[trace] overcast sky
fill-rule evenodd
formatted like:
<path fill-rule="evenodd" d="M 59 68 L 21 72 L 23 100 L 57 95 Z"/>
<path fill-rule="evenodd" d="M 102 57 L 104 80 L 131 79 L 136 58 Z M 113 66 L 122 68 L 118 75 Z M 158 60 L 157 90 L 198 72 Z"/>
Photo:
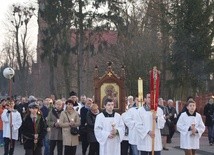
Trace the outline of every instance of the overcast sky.
<path fill-rule="evenodd" d="M 13 4 L 27 5 L 31 4 L 36 5 L 36 1 L 38 0 L 0 0 L 0 28 L 1 26 L 0 31 L 0 48 L 3 42 L 4 42 L 5 34 L 6 36 L 5 31 L 6 33 L 5 29 L 6 29 L 4 25 L 5 22 L 7 22 L 7 15 L 10 10 L 10 8 L 12 5 Z M 36 19 L 35 17 L 31 24 L 31 28 L 32 28 L 31 32 L 29 33 L 31 38 L 32 36 L 33 38 L 37 37 L 37 26 Z M 36 43 L 35 39 L 32 40 L 34 40 L 33 43 L 34 44 Z"/>

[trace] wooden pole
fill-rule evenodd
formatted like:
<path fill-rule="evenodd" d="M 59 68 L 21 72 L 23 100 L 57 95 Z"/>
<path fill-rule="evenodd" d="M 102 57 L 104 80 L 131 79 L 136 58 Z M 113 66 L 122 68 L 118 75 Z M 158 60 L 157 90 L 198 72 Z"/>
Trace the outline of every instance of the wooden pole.
<path fill-rule="evenodd" d="M 156 67 L 152 67 L 154 68 L 150 71 L 150 89 L 151 97 L 151 101 L 150 105 L 151 104 L 152 120 L 152 132 L 155 136 L 156 120 L 156 116 L 157 106 L 157 102 L 159 95 L 159 83 L 160 81 L 159 76 L 160 72 L 158 71 Z M 152 155 L 154 155 L 155 145 L 155 137 L 156 136 L 152 137 Z"/>
<path fill-rule="evenodd" d="M 152 127 L 152 133 L 155 133 L 156 123 L 156 121 L 153 117 L 154 114 L 156 117 L 156 111 L 155 107 L 154 107 L 152 111 L 152 118 L 153 122 Z M 155 137 L 153 137 L 152 140 L 152 155 L 154 155 L 154 151 L 155 147 L 154 149 L 155 143 Z M 156 84 L 154 84 L 154 101 L 153 99 L 154 103 L 156 103 Z M 155 106 L 155 104 L 153 105 Z"/>
<path fill-rule="evenodd" d="M 13 148 L 12 141 L 13 143 L 12 138 L 12 116 L 13 118 L 12 114 L 12 110 L 10 113 L 10 148 Z M 12 81 L 13 80 L 9 79 L 9 93 L 10 101 L 9 102 L 12 102 Z M 11 107 L 11 103 L 10 104 Z"/>
<path fill-rule="evenodd" d="M 12 110 L 10 113 L 10 148 L 13 148 L 12 141 Z M 10 106 L 11 106 L 11 105 L 10 104 Z"/>
<path fill-rule="evenodd" d="M 10 98 L 10 102 L 12 99 L 12 81 L 13 80 L 9 79 L 9 94 L 8 94 Z"/>
<path fill-rule="evenodd" d="M 153 118 L 152 131 L 154 134 L 155 132 L 156 124 L 156 120 L 154 119 Z M 154 151 L 155 141 L 155 137 L 153 137 L 152 140 L 152 155 L 154 155 Z M 153 110 L 152 111 L 153 116 L 155 114 L 156 116 L 156 112 L 157 111 Z"/>

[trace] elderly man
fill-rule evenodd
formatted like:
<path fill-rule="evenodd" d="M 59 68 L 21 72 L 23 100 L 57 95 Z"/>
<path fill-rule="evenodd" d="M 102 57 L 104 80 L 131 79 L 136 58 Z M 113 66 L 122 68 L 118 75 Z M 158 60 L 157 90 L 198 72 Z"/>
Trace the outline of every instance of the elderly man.
<path fill-rule="evenodd" d="M 169 99 L 167 102 L 168 106 L 167 104 L 167 108 L 169 113 L 169 118 L 167 122 L 169 127 L 169 135 L 167 137 L 167 143 L 171 143 L 171 139 L 173 136 L 175 131 L 175 127 L 177 119 L 177 114 L 176 110 L 174 106 L 174 103 L 172 99 Z"/>
<path fill-rule="evenodd" d="M 89 143 L 87 139 L 87 129 L 86 125 L 87 127 L 86 118 L 87 114 L 90 108 L 93 103 L 92 99 L 91 98 L 87 98 L 84 106 L 81 108 L 80 113 L 81 120 L 80 131 L 80 137 L 82 141 L 82 154 L 85 155 L 88 147 L 89 145 Z"/>

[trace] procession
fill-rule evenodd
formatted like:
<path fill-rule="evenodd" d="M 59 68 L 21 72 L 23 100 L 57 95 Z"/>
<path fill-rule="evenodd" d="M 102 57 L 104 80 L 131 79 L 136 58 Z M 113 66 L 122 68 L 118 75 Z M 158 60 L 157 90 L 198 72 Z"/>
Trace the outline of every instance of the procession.
<path fill-rule="evenodd" d="M 193 97 L 189 96 L 183 109 L 178 113 L 172 99 L 165 101 L 159 97 L 160 73 L 155 66 L 150 72 L 150 92 L 143 97 L 143 81 L 140 77 L 138 80 L 138 96 L 129 95 L 126 99 L 125 110 L 121 113 L 117 112 L 115 108 L 116 104 L 115 99 L 109 91 L 107 91 L 109 96 L 104 100 L 104 109 L 100 108 L 93 98 L 86 97 L 86 95 L 81 95 L 79 100 L 76 92 L 71 91 L 68 99 L 56 99 L 54 95 L 43 99 L 36 98 L 32 95 L 27 98 L 21 96 L 17 101 L 11 98 L 1 99 L 1 121 L 3 125 L 1 132 L 3 133 L 1 139 L 1 147 L 4 147 L 4 155 L 11 155 L 16 154 L 16 143 L 20 143 L 23 147 L 25 155 L 53 155 L 54 153 L 60 155 L 77 155 L 77 147 L 81 144 L 81 151 L 82 155 L 145 155 L 161 155 L 163 151 L 169 151 L 168 145 L 173 142 L 173 136 L 176 131 L 180 136 L 180 142 L 179 147 L 183 150 L 182 154 L 189 155 L 196 155 L 200 147 L 200 139 L 205 130 L 205 125 L 200 114 L 196 110 L 196 103 Z M 210 115 L 207 115 L 206 107 L 204 108 L 207 122 L 214 111 L 213 96 L 211 96 L 207 105 Z M 212 146 L 213 142 L 213 129 L 206 123 L 208 130 L 209 145 Z"/>
<path fill-rule="evenodd" d="M 0 136 L 0 155 L 214 155 L 214 0 L 61 0 L 7 0 L 1 2 L 0 9 Z"/>

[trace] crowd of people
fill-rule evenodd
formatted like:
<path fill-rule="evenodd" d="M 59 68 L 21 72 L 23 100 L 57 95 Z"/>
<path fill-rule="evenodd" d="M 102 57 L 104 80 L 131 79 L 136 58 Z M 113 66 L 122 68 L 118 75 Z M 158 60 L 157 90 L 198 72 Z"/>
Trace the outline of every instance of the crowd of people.
<path fill-rule="evenodd" d="M 139 107 L 138 97 L 128 96 L 126 109 L 121 115 L 114 110 L 114 100 L 110 98 L 105 99 L 104 103 L 104 108 L 101 112 L 97 104 L 93 102 L 92 98 L 87 97 L 82 94 L 79 101 L 76 93 L 72 91 L 68 99 L 55 99 L 54 94 L 44 99 L 39 99 L 33 96 L 25 97 L 21 97 L 16 100 L 8 99 L 2 99 L 0 106 L 0 147 L 4 147 L 4 155 L 14 155 L 15 141 L 19 141 L 23 146 L 26 155 L 54 155 L 54 151 L 59 155 L 75 155 L 77 147 L 81 141 L 82 145 L 82 155 L 96 155 L 150 155 L 153 150 L 155 155 L 161 155 L 162 150 L 169 150 L 166 144 L 172 142 L 172 138 L 176 130 L 180 133 L 180 147 L 184 149 L 185 155 L 195 155 L 195 151 L 199 148 L 199 140 L 202 134 L 205 130 L 205 125 L 208 127 L 209 135 L 208 135 L 210 146 L 214 141 L 213 115 L 214 111 L 213 97 L 210 99 L 204 110 L 204 114 L 207 118 L 204 126 L 201 115 L 196 111 L 196 102 L 191 98 L 188 99 L 185 107 L 180 114 L 177 114 L 173 100 L 170 99 L 166 101 L 159 97 L 157 111 L 150 110 L 150 94 L 146 95 L 143 106 Z"/>

